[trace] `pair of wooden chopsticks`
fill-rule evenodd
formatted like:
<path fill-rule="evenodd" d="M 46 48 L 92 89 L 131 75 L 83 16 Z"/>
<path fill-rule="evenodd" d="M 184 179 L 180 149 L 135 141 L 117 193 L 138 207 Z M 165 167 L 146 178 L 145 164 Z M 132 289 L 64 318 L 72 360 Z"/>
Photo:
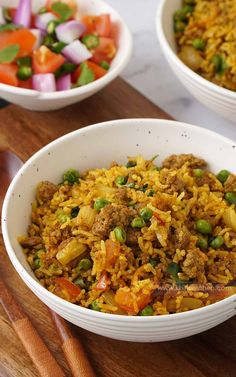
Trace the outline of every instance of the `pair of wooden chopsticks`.
<path fill-rule="evenodd" d="M 38 370 L 41 377 L 65 377 L 65 374 L 35 329 L 27 316 L 20 307 L 12 296 L 4 282 L 0 278 L 0 301 L 11 322 L 13 327 L 20 339 L 30 357 Z M 74 336 L 65 320 L 52 311 L 50 311 L 53 319 L 56 326 L 62 342 L 62 348 L 72 373 L 73 377 L 95 377 L 95 375 L 79 341 Z"/>

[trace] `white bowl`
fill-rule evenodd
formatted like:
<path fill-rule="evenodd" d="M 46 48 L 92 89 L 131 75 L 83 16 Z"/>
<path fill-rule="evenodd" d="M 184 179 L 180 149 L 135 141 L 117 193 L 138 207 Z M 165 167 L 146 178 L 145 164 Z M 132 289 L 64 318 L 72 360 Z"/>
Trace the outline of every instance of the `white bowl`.
<path fill-rule="evenodd" d="M 227 89 L 221 87 L 203 78 L 192 70 L 181 61 L 177 55 L 177 51 L 173 28 L 173 15 L 176 10 L 181 8 L 182 4 L 182 0 L 160 0 L 160 4 L 157 11 L 156 20 L 156 29 L 161 48 L 170 66 L 177 77 L 192 95 L 198 99 L 201 103 L 222 116 L 236 123 L 236 93 Z"/>
<path fill-rule="evenodd" d="M 118 76 L 127 64 L 130 58 L 132 50 L 132 37 L 130 32 L 123 19 L 112 7 L 101 0 L 77 0 L 80 14 L 93 14 L 110 13 L 113 26 L 113 34 L 118 47 L 117 55 L 112 62 L 110 69 L 106 75 L 99 79 L 85 86 L 65 91 L 50 93 L 44 93 L 33 90 L 15 87 L 0 83 L 0 97 L 10 102 L 31 110 L 44 111 L 59 109 L 72 104 L 83 100 L 99 91 Z M 17 5 L 18 1 L 14 0 L 1 0 L 0 5 L 11 6 Z M 39 0 L 33 1 L 34 11 L 44 5 L 45 1 Z"/>
<path fill-rule="evenodd" d="M 9 188 L 3 205 L 2 220 L 2 230 L 7 252 L 15 268 L 28 287 L 48 306 L 67 320 L 85 329 L 101 335 L 120 340 L 150 342 L 171 340 L 186 337 L 206 330 L 226 320 L 236 314 L 236 294 L 212 305 L 195 310 L 183 313 L 151 317 L 133 317 L 109 314 L 93 311 L 68 302 L 51 293 L 39 284 L 27 262 L 24 254 L 17 240 L 18 236 L 26 233 L 28 225 L 30 221 L 31 203 L 34 199 L 36 186 L 38 182 L 45 179 L 54 182 L 60 182 L 62 172 L 71 167 L 77 168 L 81 171 L 97 167 L 108 167 L 113 160 L 123 163 L 127 161 L 127 156 L 141 154 L 146 158 L 150 158 L 158 153 L 161 160 L 172 153 L 192 153 L 206 159 L 209 163 L 212 170 L 216 172 L 223 167 L 235 172 L 236 147 L 234 142 L 208 130 L 182 123 L 172 121 L 153 119 L 127 119 L 102 123 L 81 129 L 59 138 L 42 149 L 27 161 L 15 177 Z"/>

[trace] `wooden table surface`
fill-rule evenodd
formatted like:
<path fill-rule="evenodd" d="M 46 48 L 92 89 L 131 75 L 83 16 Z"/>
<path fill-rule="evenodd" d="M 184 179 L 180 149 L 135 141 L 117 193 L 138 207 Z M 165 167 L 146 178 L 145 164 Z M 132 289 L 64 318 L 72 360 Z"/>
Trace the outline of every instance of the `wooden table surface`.
<path fill-rule="evenodd" d="M 76 327 L 72 326 L 73 331 L 81 340 L 98 377 L 219 377 L 236 377 L 236 316 L 226 322 L 211 330 L 198 335 L 177 341 L 147 344 L 148 343 L 131 343 L 113 340 L 96 335 Z M 117 79 L 112 84 L 96 95 L 80 103 L 59 111 L 43 113 L 28 111 L 12 105 L 0 110 L 0 149 L 10 149 L 25 161 L 40 148 L 56 138 L 76 129 L 98 122 L 112 119 L 141 117 L 158 118 L 170 118 L 165 113 L 121 80 Z M 47 309 L 23 283 L 9 261 L 1 240 L 0 247 L 0 273 L 26 312 L 56 358 L 65 371 L 67 376 L 71 376 L 62 353 L 56 331 L 52 323 Z M 34 367 L 13 330 L 2 308 L 0 306 L 0 377 L 39 377 Z"/>

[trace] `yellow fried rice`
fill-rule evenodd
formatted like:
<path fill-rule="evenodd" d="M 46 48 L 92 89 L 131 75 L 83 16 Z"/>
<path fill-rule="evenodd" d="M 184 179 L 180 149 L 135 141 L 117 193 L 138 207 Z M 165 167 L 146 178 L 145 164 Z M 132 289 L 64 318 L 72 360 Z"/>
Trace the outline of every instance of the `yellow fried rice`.
<path fill-rule="evenodd" d="M 165 159 L 161 165 L 156 164 L 156 159 L 146 160 L 141 156 L 129 157 L 127 165 L 119 165 L 113 161 L 109 169 L 101 168 L 83 172 L 80 176 L 76 170 L 70 169 L 63 174 L 63 183 L 57 184 L 46 181 L 39 183 L 36 192 L 36 199 L 32 206 L 31 222 L 27 236 L 18 237 L 28 261 L 40 283 L 51 292 L 69 301 L 84 307 L 108 313 L 128 315 L 158 315 L 175 313 L 194 309 L 211 304 L 235 293 L 234 281 L 236 276 L 236 176 L 225 170 L 217 175 L 209 171 L 205 161 L 190 154 L 184 155 L 173 155 Z"/>
<path fill-rule="evenodd" d="M 175 13 L 174 18 L 174 24 L 179 56 L 188 66 L 208 80 L 222 87 L 235 91 L 236 89 L 236 31 L 235 27 L 236 11 L 236 2 L 233 0 L 184 0 L 182 8 Z"/>

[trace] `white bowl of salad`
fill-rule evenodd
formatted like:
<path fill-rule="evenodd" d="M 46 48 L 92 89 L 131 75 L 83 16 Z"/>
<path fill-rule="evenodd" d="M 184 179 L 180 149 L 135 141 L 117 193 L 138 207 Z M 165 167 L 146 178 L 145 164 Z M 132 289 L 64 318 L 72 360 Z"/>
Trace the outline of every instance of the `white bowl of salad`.
<path fill-rule="evenodd" d="M 3 99 L 31 110 L 45 111 L 59 109 L 80 101 L 94 94 L 108 84 L 117 77 L 128 62 L 132 51 L 132 38 L 129 30 L 119 14 L 111 7 L 101 0 L 33 0 L 0 1 L 0 95 Z"/>

